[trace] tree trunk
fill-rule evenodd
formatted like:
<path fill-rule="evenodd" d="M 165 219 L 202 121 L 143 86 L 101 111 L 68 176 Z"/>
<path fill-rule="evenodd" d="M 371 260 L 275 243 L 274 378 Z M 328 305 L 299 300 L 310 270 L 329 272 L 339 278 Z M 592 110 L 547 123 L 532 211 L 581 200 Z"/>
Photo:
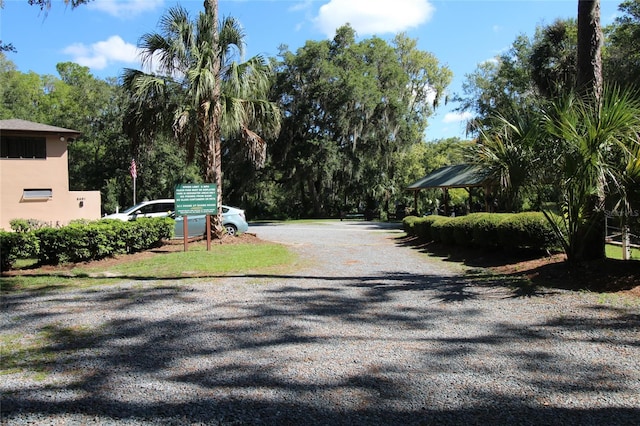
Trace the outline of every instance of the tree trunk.
<path fill-rule="evenodd" d="M 578 0 L 578 24 L 577 69 L 576 88 L 578 93 L 587 97 L 597 106 L 601 101 L 603 88 L 602 61 L 601 51 L 603 36 L 600 20 L 600 0 Z M 602 188 L 598 188 L 598 194 L 590 198 L 585 210 L 588 217 L 584 219 L 587 224 L 582 227 L 582 245 L 578 260 L 590 260 L 601 259 L 605 257 L 604 216 L 599 208 L 604 205 L 604 194 Z"/>
<path fill-rule="evenodd" d="M 211 99 L 211 108 L 208 124 L 208 129 L 207 133 L 208 141 L 206 180 L 217 185 L 217 201 L 218 211 L 212 222 L 213 232 L 216 238 L 222 238 L 224 231 L 222 223 L 222 195 L 223 191 L 222 184 L 221 143 L 221 134 L 220 121 L 222 112 L 220 103 L 221 93 L 220 71 L 221 69 L 221 52 L 218 52 L 218 46 L 215 46 L 211 72 L 215 79 Z M 218 0 L 205 0 L 205 10 L 212 14 L 212 29 L 213 33 L 212 38 L 218 44 L 219 33 L 218 22 Z"/>
<path fill-rule="evenodd" d="M 578 92 L 587 95 L 593 96 L 595 102 L 599 102 L 602 94 L 603 84 L 601 51 L 603 40 L 603 35 L 600 20 L 600 0 L 578 0 L 578 35 L 577 58 L 577 75 L 576 84 Z"/>

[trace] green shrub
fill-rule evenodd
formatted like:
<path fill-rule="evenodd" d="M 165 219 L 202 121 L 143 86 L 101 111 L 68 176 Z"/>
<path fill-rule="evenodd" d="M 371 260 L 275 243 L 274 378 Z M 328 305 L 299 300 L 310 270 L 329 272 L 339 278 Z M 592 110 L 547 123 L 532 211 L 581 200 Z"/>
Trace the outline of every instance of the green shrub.
<path fill-rule="evenodd" d="M 432 241 L 464 247 L 495 248 L 513 249 L 554 250 L 558 247 L 558 243 L 554 235 L 552 227 L 542 213 L 532 212 L 514 214 L 510 213 L 474 213 L 466 216 L 454 217 L 435 216 L 419 217 L 412 216 L 404 219 L 403 225 L 408 234 L 415 236 L 425 241 Z"/>
<path fill-rule="evenodd" d="M 0 270 L 5 271 L 11 269 L 17 259 L 29 258 L 33 258 L 37 257 L 39 249 L 38 240 L 34 232 L 9 232 L 0 230 Z"/>
<path fill-rule="evenodd" d="M 431 236 L 431 241 L 437 242 L 441 242 L 446 244 L 450 244 L 454 241 L 453 236 L 453 228 L 446 228 L 446 225 L 454 218 L 443 216 L 433 216 L 433 219 L 429 228 Z"/>
<path fill-rule="evenodd" d="M 116 220 L 104 220 L 87 223 L 75 223 L 59 228 L 44 228 L 36 231 L 40 246 L 39 261 L 43 264 L 55 264 L 69 262 L 80 262 L 100 259 L 118 254 L 138 252 L 162 245 L 162 241 L 172 237 L 174 226 L 174 220 L 170 218 L 143 218 L 130 222 L 124 222 Z"/>
<path fill-rule="evenodd" d="M 472 233 L 472 240 L 474 246 L 482 248 L 497 248 L 500 244 L 498 233 L 499 224 L 506 218 L 512 214 L 509 213 L 476 213 L 475 221 Z"/>
<path fill-rule="evenodd" d="M 403 230 L 410 236 L 415 236 L 415 225 L 419 218 L 415 216 L 407 216 L 402 219 Z"/>
<path fill-rule="evenodd" d="M 477 213 L 459 217 L 457 217 L 451 221 L 451 225 L 453 228 L 453 239 L 456 245 L 467 247 L 471 247 L 473 244 L 473 232 L 477 218 Z"/>
<path fill-rule="evenodd" d="M 10 222 L 11 229 L 17 232 L 27 232 L 36 230 L 47 226 L 46 223 L 37 219 L 12 219 Z"/>
<path fill-rule="evenodd" d="M 558 242 L 551 226 L 542 212 L 527 212 L 512 215 L 501 222 L 498 227 L 498 235 L 501 246 L 506 249 L 521 248 L 539 250 L 547 250 L 558 246 Z"/>

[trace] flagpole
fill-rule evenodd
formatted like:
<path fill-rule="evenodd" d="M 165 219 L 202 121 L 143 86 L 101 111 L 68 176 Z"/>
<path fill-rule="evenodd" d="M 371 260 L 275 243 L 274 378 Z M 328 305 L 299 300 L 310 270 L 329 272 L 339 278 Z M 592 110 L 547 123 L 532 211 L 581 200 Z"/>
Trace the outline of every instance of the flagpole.
<path fill-rule="evenodd" d="M 133 205 L 136 205 L 136 177 L 133 177 Z"/>

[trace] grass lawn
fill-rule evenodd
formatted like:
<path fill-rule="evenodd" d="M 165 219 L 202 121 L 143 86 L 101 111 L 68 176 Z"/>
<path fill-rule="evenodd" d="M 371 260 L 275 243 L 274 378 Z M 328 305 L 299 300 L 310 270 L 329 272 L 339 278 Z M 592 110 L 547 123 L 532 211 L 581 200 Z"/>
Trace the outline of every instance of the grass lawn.
<path fill-rule="evenodd" d="M 35 268 L 27 263 L 20 269 L 2 277 L 0 288 L 1 292 L 26 291 L 43 291 L 68 288 L 77 288 L 113 284 L 130 279 L 149 280 L 160 279 L 165 280 L 170 278 L 181 279 L 201 277 L 214 277 L 237 274 L 280 273 L 287 271 L 297 261 L 297 256 L 285 246 L 278 244 L 265 243 L 253 244 L 228 244 L 212 245 L 211 250 L 207 251 L 205 242 L 190 243 L 188 251 L 184 252 L 181 245 L 165 246 L 157 250 L 105 259 L 88 263 Z"/>
<path fill-rule="evenodd" d="M 617 245 L 607 244 L 606 247 L 606 257 L 609 258 L 622 260 L 622 247 Z M 636 260 L 640 260 L 640 249 L 636 248 L 632 248 L 631 253 L 631 259 Z"/>

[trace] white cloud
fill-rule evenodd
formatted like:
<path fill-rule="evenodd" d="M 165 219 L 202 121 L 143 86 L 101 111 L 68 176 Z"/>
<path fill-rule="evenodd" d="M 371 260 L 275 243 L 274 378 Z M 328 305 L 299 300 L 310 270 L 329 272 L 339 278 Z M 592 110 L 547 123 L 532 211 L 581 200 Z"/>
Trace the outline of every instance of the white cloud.
<path fill-rule="evenodd" d="M 73 61 L 83 66 L 98 70 L 103 69 L 114 63 L 139 63 L 138 50 L 135 45 L 127 43 L 119 36 L 110 36 L 107 40 L 98 42 L 88 46 L 81 43 L 76 43 L 65 48 L 62 52 L 73 57 Z"/>
<path fill-rule="evenodd" d="M 450 112 L 444 115 L 443 122 L 446 123 L 452 123 L 461 122 L 469 120 L 473 118 L 473 114 L 469 112 Z"/>
<path fill-rule="evenodd" d="M 435 10 L 429 0 L 332 0 L 320 7 L 318 15 L 314 20 L 317 27 L 328 37 L 333 37 L 337 28 L 348 23 L 353 27 L 360 36 L 376 34 L 395 33 L 404 31 L 418 26 L 430 20 Z"/>
<path fill-rule="evenodd" d="M 152 11 L 163 5 L 164 0 L 96 0 L 87 4 L 86 7 L 104 12 L 113 16 L 124 18 L 135 16 L 148 11 Z"/>

